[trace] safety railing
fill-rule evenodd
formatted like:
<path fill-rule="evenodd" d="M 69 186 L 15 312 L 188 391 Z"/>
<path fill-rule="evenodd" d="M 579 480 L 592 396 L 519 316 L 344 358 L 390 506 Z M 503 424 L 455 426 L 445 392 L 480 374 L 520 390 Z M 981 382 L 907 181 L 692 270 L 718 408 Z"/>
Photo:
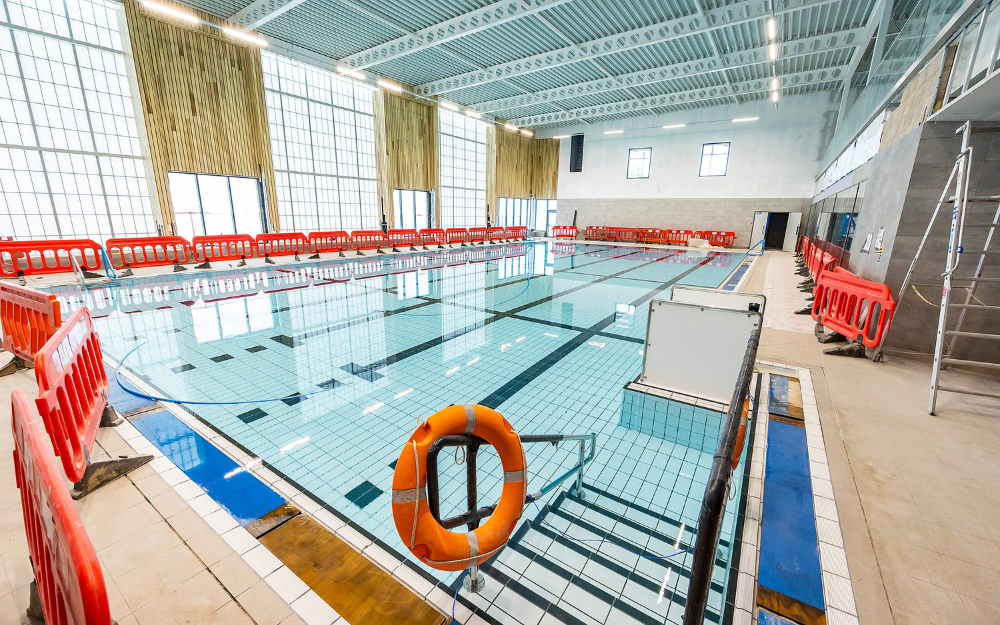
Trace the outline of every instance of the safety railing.
<path fill-rule="evenodd" d="M 439 249 L 443 249 L 445 243 L 447 243 L 447 236 L 445 230 L 433 228 L 435 229 L 423 229 L 419 230 L 420 239 L 420 243 L 426 250 L 428 245 L 436 245 Z"/>
<path fill-rule="evenodd" d="M 588 226 L 585 230 L 585 240 L 606 240 L 606 227 L 602 226 Z M 553 236 L 555 236 L 554 231 L 553 232 Z"/>
<path fill-rule="evenodd" d="M 637 231 L 637 241 L 644 243 L 659 243 L 662 233 L 661 229 L 653 228 L 639 228 Z"/>
<path fill-rule="evenodd" d="M 709 231 L 697 231 L 694 233 L 694 237 L 703 239 L 708 241 L 710 245 L 728 247 L 733 245 L 736 239 L 736 235 L 734 232 L 724 231 Z"/>
<path fill-rule="evenodd" d="M 505 232 L 504 228 L 500 227 L 492 227 L 487 229 L 486 238 L 490 243 L 501 241 L 504 239 Z"/>
<path fill-rule="evenodd" d="M 351 236 L 352 242 L 352 248 L 356 250 L 358 255 L 363 255 L 360 251 L 368 249 L 375 249 L 380 252 L 382 247 L 386 246 L 387 242 L 385 233 L 380 230 L 365 231 L 361 230 L 359 231 L 353 231 Z"/>
<path fill-rule="evenodd" d="M 151 267 L 170 265 L 181 265 L 189 263 L 193 258 L 190 249 L 190 243 L 184 238 L 177 236 L 151 237 L 117 238 L 107 240 L 105 246 L 113 267 L 117 269 Z"/>
<path fill-rule="evenodd" d="M 448 228 L 446 231 L 447 244 L 451 245 L 456 243 L 460 243 L 462 247 L 466 247 L 468 243 L 472 243 L 470 233 L 466 228 Z"/>
<path fill-rule="evenodd" d="M 505 228 L 505 238 L 508 240 L 522 240 L 527 238 L 527 226 L 513 226 Z"/>
<path fill-rule="evenodd" d="M 11 395 L 15 478 L 20 494 L 26 535 L 37 592 L 38 605 L 28 605 L 29 617 L 44 617 L 45 622 L 57 625 L 108 625 L 112 623 L 106 586 L 98 557 L 66 488 L 55 458 L 44 439 L 27 394 L 20 388 Z"/>
<path fill-rule="evenodd" d="M 312 232 L 308 235 L 309 249 L 310 253 L 315 254 L 331 252 L 339 252 L 342 256 L 344 251 L 351 249 L 351 236 L 345 231 L 320 231 L 318 232 Z"/>
<path fill-rule="evenodd" d="M 737 445 L 744 404 L 748 396 L 755 365 L 760 333 L 760 324 L 756 324 L 750 336 L 713 461 L 701 507 L 698 524 L 683 621 L 683 625 L 703 625 L 716 559 L 716 553 L 733 471 L 733 457 Z M 761 401 L 761 376 L 758 374 L 752 410 L 752 420 L 756 420 L 758 408 Z"/>
<path fill-rule="evenodd" d="M 475 243 L 485 243 L 487 237 L 488 229 L 484 227 L 475 227 L 473 228 L 469 228 L 470 238 L 470 242 Z"/>
<path fill-rule="evenodd" d="M 54 451 L 61 461 L 67 477 L 76 484 L 72 497 L 78 498 L 132 469 L 150 460 L 152 456 L 133 456 L 98 462 L 91 462 L 90 453 L 95 441 L 98 427 L 115 425 L 121 422 L 106 402 L 109 386 L 103 363 L 99 339 L 93 327 L 89 309 L 82 306 L 59 328 L 35 356 L 35 375 L 39 393 L 36 403 L 39 414 L 50 437 Z"/>
<path fill-rule="evenodd" d="M 865 280 L 850 272 L 838 267 L 833 272 L 825 270 L 820 273 L 816 281 L 812 311 L 812 318 L 827 328 L 868 347 L 877 347 L 890 323 L 896 307 L 889 288 L 883 284 Z"/>
<path fill-rule="evenodd" d="M 393 249 L 391 250 L 398 253 L 400 247 L 409 247 L 411 251 L 416 251 L 415 246 L 419 244 L 420 239 L 420 235 L 418 231 L 414 229 L 397 229 L 395 230 L 389 230 L 387 234 L 388 243 Z"/>
<path fill-rule="evenodd" d="M 575 239 L 578 234 L 578 230 L 576 226 L 570 226 L 565 225 L 561 226 L 553 226 L 551 231 L 554 238 L 566 238 Z M 590 233 L 590 228 L 588 228 L 586 232 Z"/>
<path fill-rule="evenodd" d="M 59 239 L 55 240 L 38 240 L 4 241 L 0 242 L 0 277 L 15 277 L 19 275 L 36 275 L 74 271 L 71 257 L 75 257 L 81 268 L 88 270 L 100 269 L 101 263 L 101 246 L 91 239 Z"/>
<path fill-rule="evenodd" d="M 639 228 L 612 228 L 614 240 L 618 242 L 626 242 L 633 243 L 638 242 L 639 234 Z"/>
<path fill-rule="evenodd" d="M 309 240 L 303 233 L 271 233 L 267 234 L 260 234 L 256 236 L 257 255 L 263 257 L 296 255 L 300 253 L 305 253 L 310 249 L 309 244 Z"/>
<path fill-rule="evenodd" d="M 196 236 L 192 238 L 191 247 L 195 259 L 202 262 L 243 260 L 254 257 L 256 244 L 255 239 L 247 235 L 233 235 Z"/>
<path fill-rule="evenodd" d="M 426 459 L 427 480 L 426 485 L 428 507 L 434 518 L 447 530 L 466 524 L 470 531 L 476 529 L 482 519 L 492 515 L 497 505 L 478 507 L 478 496 L 476 478 L 477 454 L 480 447 L 487 443 L 484 439 L 469 435 L 448 435 L 439 437 L 428 448 Z M 444 520 L 440 518 L 438 462 L 438 455 L 444 447 L 466 447 L 467 485 L 468 510 L 464 513 Z M 573 467 L 545 485 L 541 490 L 526 497 L 526 504 L 545 495 L 570 478 L 576 475 L 576 483 L 570 494 L 583 497 L 583 477 L 585 468 L 594 458 L 596 442 L 596 433 L 576 435 L 519 435 L 521 444 L 546 443 L 557 445 L 561 442 L 579 441 L 578 460 Z M 585 455 L 585 446 L 587 441 L 591 441 L 589 454 Z"/>
<path fill-rule="evenodd" d="M 61 325 L 60 305 L 54 294 L 46 293 L 29 288 L 6 283 L 0 283 L 0 325 L 2 325 L 2 348 L 14 355 L 14 360 L 0 371 L 0 375 L 5 375 L 14 371 L 32 366 L 35 356 Z"/>
<path fill-rule="evenodd" d="M 690 238 L 693 236 L 694 232 L 690 230 L 671 229 L 661 230 L 661 238 L 660 242 L 665 244 L 682 245 L 687 245 Z"/>

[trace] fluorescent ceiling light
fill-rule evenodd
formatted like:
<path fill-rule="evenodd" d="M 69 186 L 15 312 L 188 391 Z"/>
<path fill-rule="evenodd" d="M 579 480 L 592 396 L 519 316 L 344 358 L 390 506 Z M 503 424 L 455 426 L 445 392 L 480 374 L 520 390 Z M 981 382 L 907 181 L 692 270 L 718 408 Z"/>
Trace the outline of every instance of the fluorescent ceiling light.
<path fill-rule="evenodd" d="M 476 111 L 470 110 L 466 109 L 468 110 L 465 110 L 465 115 L 469 116 L 475 119 L 481 119 L 482 115 Z"/>
<path fill-rule="evenodd" d="M 201 20 L 198 17 L 154 2 L 142 1 L 143 6 L 150 10 L 174 17 L 192 23 L 200 23 Z"/>
<path fill-rule="evenodd" d="M 263 39 L 243 32 L 238 30 L 227 28 L 222 28 L 223 32 L 232 37 L 237 38 L 262 47 L 267 47 L 267 41 Z"/>
<path fill-rule="evenodd" d="M 736 118 L 732 120 L 732 122 L 737 123 L 755 121 L 759 120 L 759 117 L 748 117 L 744 118 Z"/>
<path fill-rule="evenodd" d="M 458 112 L 459 108 L 458 106 L 452 103 L 444 101 L 440 101 L 438 105 L 448 110 L 454 111 Z"/>
<path fill-rule="evenodd" d="M 777 102 L 779 98 L 779 95 L 778 91 L 772 91 L 771 98 L 772 102 Z"/>
<path fill-rule="evenodd" d="M 771 83 L 771 89 L 775 90 L 778 89 L 778 79 L 776 78 L 772 78 Z"/>
<path fill-rule="evenodd" d="M 367 80 L 367 76 L 361 72 L 342 66 L 337 66 L 336 69 L 337 72 L 360 80 Z"/>
<path fill-rule="evenodd" d="M 615 134 L 619 134 L 625 132 L 622 130 L 612 130 L 604 132 L 605 135 Z"/>
<path fill-rule="evenodd" d="M 505 129 L 512 132 L 516 132 L 518 131 L 518 127 L 512 123 L 506 123 L 505 125 Z"/>
<path fill-rule="evenodd" d="M 520 132 L 524 135 L 528 137 L 532 137 L 534 133 L 530 130 L 526 129 L 521 129 Z"/>
<path fill-rule="evenodd" d="M 777 59 L 778 53 L 778 48 L 776 43 L 769 44 L 769 56 L 771 60 Z"/>
<path fill-rule="evenodd" d="M 671 129 L 684 127 L 687 125 L 682 123 L 678 124 L 666 125 L 661 128 L 665 129 Z"/>
<path fill-rule="evenodd" d="M 570 135 L 561 135 L 552 137 L 554 139 L 563 139 L 570 138 Z"/>
<path fill-rule="evenodd" d="M 403 88 L 399 85 L 394 84 L 381 79 L 376 82 L 382 88 L 396 92 L 402 92 Z"/>
<path fill-rule="evenodd" d="M 767 25 L 767 32 L 768 38 L 772 40 L 776 37 L 777 31 L 776 19 L 772 17 L 768 20 Z"/>

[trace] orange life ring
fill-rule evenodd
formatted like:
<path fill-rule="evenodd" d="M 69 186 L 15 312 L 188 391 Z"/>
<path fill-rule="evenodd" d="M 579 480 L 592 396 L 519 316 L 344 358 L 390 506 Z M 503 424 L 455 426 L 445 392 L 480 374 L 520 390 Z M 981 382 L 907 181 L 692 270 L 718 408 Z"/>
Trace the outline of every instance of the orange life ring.
<path fill-rule="evenodd" d="M 734 471 L 739 464 L 745 443 L 748 420 L 749 408 L 749 397 L 747 397 L 744 403 L 741 421 L 738 433 L 737 441 L 731 463 L 731 467 Z"/>
<path fill-rule="evenodd" d="M 404 544 L 420 561 L 437 570 L 460 571 L 474 564 L 481 564 L 506 544 L 523 512 L 526 493 L 526 461 L 519 437 L 503 416 L 494 410 L 480 405 L 453 405 L 434 414 L 414 432 L 402 451 L 395 469 L 392 485 L 392 512 L 397 531 Z M 431 443 L 442 435 L 475 435 L 488 441 L 498 452 L 504 472 L 504 484 L 499 502 L 495 510 L 482 526 L 471 532 L 459 533 L 446 530 L 431 514 L 426 499 L 426 456 Z"/>

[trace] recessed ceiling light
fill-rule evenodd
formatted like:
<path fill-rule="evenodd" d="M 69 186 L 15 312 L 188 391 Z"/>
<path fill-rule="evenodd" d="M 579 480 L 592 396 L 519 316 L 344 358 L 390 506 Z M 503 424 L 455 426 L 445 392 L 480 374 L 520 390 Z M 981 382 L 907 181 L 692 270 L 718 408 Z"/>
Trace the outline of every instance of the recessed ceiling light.
<path fill-rule="evenodd" d="M 458 112 L 459 108 L 458 106 L 452 103 L 444 101 L 440 101 L 438 105 L 448 110 L 454 111 Z"/>
<path fill-rule="evenodd" d="M 359 71 L 353 70 L 347 67 L 343 66 L 337 66 L 336 69 L 337 72 L 360 80 L 367 80 L 367 76 Z"/>
<path fill-rule="evenodd" d="M 605 135 L 615 134 L 619 134 L 625 132 L 622 130 L 612 130 L 604 132 Z"/>
<path fill-rule="evenodd" d="M 680 123 L 682 124 L 678 124 L 666 125 L 661 128 L 665 129 L 668 129 L 681 128 L 686 126 L 686 124 Z"/>
<path fill-rule="evenodd" d="M 198 23 L 201 21 L 198 17 L 154 2 L 145 1 L 141 3 L 148 9 L 192 23 Z"/>
<path fill-rule="evenodd" d="M 263 39 L 243 32 L 238 30 L 227 28 L 222 28 L 223 32 L 233 37 L 252 43 L 261 47 L 267 47 L 267 42 Z"/>
<path fill-rule="evenodd" d="M 554 139 L 565 139 L 570 137 L 570 135 L 561 135 L 552 137 Z"/>
<path fill-rule="evenodd" d="M 403 87 L 399 85 L 385 81 L 380 79 L 376 82 L 379 86 L 385 89 L 396 92 L 403 92 Z"/>
<path fill-rule="evenodd" d="M 466 109 L 464 113 L 465 113 L 465 115 L 469 116 L 475 119 L 481 119 L 482 115 L 475 111 Z"/>
<path fill-rule="evenodd" d="M 518 131 L 518 127 L 512 123 L 506 123 L 505 125 L 505 129 L 512 132 L 516 132 Z"/>
<path fill-rule="evenodd" d="M 759 117 L 748 117 L 744 118 L 736 118 L 732 120 L 732 122 L 737 123 L 756 121 L 759 120 Z"/>
<path fill-rule="evenodd" d="M 528 137 L 532 137 L 534 133 L 531 130 L 527 129 L 521 129 L 520 132 L 524 135 Z"/>

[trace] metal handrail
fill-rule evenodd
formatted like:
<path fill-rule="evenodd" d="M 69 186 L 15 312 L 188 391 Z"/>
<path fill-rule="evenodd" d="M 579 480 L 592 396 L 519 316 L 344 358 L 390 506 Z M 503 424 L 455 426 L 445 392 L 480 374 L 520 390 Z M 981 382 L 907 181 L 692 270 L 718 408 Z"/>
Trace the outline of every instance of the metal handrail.
<path fill-rule="evenodd" d="M 427 503 L 432 516 L 447 530 L 466 524 L 470 531 L 477 528 L 481 520 L 491 515 L 497 506 L 494 505 L 478 508 L 478 496 L 476 480 L 476 460 L 479 446 L 490 443 L 480 437 L 465 435 L 446 435 L 438 438 L 429 445 L 426 460 L 427 482 Z M 457 447 L 464 446 L 469 448 L 466 454 L 468 511 L 457 516 L 441 520 L 440 515 L 438 465 L 437 460 L 439 452 L 445 447 Z M 596 433 L 569 435 L 558 434 L 548 435 L 523 435 L 519 437 L 522 444 L 531 443 L 549 443 L 555 445 L 564 441 L 579 441 L 579 460 L 577 465 L 547 484 L 539 492 L 525 496 L 525 504 L 543 496 L 574 475 L 577 475 L 577 483 L 572 492 L 575 496 L 584 497 L 582 481 L 584 469 L 594 458 L 596 443 Z M 585 446 L 588 439 L 591 443 L 589 455 L 585 456 Z"/>
<path fill-rule="evenodd" d="M 759 324 L 751 334 L 723 428 L 702 502 L 685 609 L 682 625 L 702 625 L 713 574 L 716 552 L 732 475 L 732 460 L 737 440 L 744 402 L 748 394 L 759 344 L 760 328 Z M 761 376 L 758 374 L 752 418 L 756 419 L 761 389 Z"/>

